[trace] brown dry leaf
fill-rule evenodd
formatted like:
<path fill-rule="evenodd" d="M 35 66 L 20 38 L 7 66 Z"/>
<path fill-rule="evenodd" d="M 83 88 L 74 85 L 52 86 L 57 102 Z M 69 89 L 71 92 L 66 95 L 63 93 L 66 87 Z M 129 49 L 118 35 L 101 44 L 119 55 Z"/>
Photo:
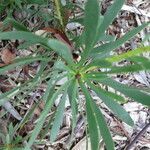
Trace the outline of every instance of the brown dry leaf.
<path fill-rule="evenodd" d="M 36 116 L 40 116 L 41 112 L 40 108 L 35 108 L 34 113 Z"/>
<path fill-rule="evenodd" d="M 63 42 L 69 46 L 72 51 L 73 47 L 73 46 L 71 42 L 68 38 L 65 33 L 57 29 L 49 27 L 44 27 L 46 28 L 41 29 L 47 32 L 49 32 L 53 34 L 55 38 Z"/>
<path fill-rule="evenodd" d="M 4 135 L 5 136 L 6 136 L 8 131 L 7 130 L 7 122 L 5 120 L 1 119 L 0 120 L 0 133 Z M 0 137 L 0 147 L 3 143 L 4 144 L 2 140 L 2 137 Z"/>
<path fill-rule="evenodd" d="M 4 23 L 0 22 L 0 28 L 2 28 L 3 24 Z"/>
<path fill-rule="evenodd" d="M 41 101 L 38 107 L 35 108 L 34 113 L 36 116 L 40 116 L 41 113 L 44 108 L 44 103 L 45 102 Z"/>
<path fill-rule="evenodd" d="M 0 62 L 0 67 L 2 67 L 6 65 L 7 64 L 1 63 Z"/>
<path fill-rule="evenodd" d="M 12 27 L 9 23 L 9 25 L 4 25 L 3 22 L 0 22 L 0 29 L 3 31 L 10 31 Z"/>
<path fill-rule="evenodd" d="M 15 53 L 10 50 L 11 49 L 5 48 L 7 49 L 3 49 L 1 53 L 1 57 L 2 61 L 6 64 L 9 64 L 15 59 L 16 55 Z"/>

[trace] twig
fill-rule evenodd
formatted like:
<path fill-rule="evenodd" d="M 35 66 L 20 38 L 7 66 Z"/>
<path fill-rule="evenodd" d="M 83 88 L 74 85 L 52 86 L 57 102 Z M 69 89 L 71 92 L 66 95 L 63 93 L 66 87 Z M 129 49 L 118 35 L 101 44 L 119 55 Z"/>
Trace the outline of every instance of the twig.
<path fill-rule="evenodd" d="M 123 5 L 122 10 L 128 11 L 136 14 L 142 15 L 148 17 L 150 17 L 150 13 L 148 13 L 146 14 L 144 10 L 138 9 L 134 7 L 126 5 Z"/>
<path fill-rule="evenodd" d="M 149 123 L 145 125 L 145 126 L 135 137 L 131 142 L 125 149 L 126 150 L 130 150 L 132 147 L 136 142 L 142 135 L 142 133 L 143 135 L 145 131 L 146 133 L 146 131 L 150 126 L 150 121 Z"/>

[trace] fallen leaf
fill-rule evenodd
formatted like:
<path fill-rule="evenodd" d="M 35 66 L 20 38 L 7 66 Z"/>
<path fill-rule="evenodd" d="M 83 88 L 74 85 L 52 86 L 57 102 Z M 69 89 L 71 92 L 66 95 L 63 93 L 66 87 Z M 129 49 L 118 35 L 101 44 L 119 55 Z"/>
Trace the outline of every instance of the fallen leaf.
<path fill-rule="evenodd" d="M 3 103 L 2 106 L 3 107 L 4 107 L 6 111 L 10 113 L 12 116 L 18 120 L 22 120 L 22 118 L 18 112 L 14 107 L 9 101 L 7 101 Z M 7 100 L 7 99 L 6 98 L 6 100 Z"/>
<path fill-rule="evenodd" d="M 49 32 L 53 34 L 55 38 L 63 42 L 69 46 L 71 50 L 73 50 L 73 46 L 71 42 L 68 38 L 65 33 L 57 29 L 52 28 L 48 27 L 44 27 L 46 28 L 41 29 L 47 32 Z"/>
<path fill-rule="evenodd" d="M 6 65 L 7 64 L 1 63 L 0 62 L 0 67 L 2 67 Z"/>
<path fill-rule="evenodd" d="M 87 144 L 86 137 L 85 137 L 77 143 L 72 149 L 73 150 L 85 150 L 87 146 Z M 88 150 L 91 150 L 90 139 L 88 137 Z"/>
<path fill-rule="evenodd" d="M 9 23 L 9 25 L 3 24 L 3 22 L 0 22 L 0 30 L 3 31 L 10 31 L 12 27 Z"/>
<path fill-rule="evenodd" d="M 15 53 L 10 50 L 11 49 L 5 48 L 7 49 L 3 49 L 1 53 L 1 57 L 2 61 L 6 64 L 9 64 L 15 59 L 16 55 Z"/>

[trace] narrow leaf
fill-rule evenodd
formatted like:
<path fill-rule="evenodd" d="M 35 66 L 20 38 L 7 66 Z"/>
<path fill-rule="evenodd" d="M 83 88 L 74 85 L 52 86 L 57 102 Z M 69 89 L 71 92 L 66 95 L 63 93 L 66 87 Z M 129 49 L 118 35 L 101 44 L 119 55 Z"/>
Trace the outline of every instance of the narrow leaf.
<path fill-rule="evenodd" d="M 46 47 L 46 48 L 50 48 L 54 50 L 56 52 L 64 59 L 70 64 L 73 64 L 73 60 L 71 52 L 69 48 L 63 43 L 59 41 L 53 39 L 49 40 L 46 38 L 41 37 L 36 35 L 29 32 L 19 31 L 14 31 L 10 32 L 5 32 L 0 34 L 0 40 L 10 40 L 17 39 L 29 41 L 33 44 L 35 44 L 39 43 Z"/>
<path fill-rule="evenodd" d="M 20 40 L 24 40 L 32 42 L 32 44 L 35 43 L 33 44 L 41 43 L 45 43 L 45 38 L 43 38 L 34 34 L 30 32 L 20 31 L 13 31 L 11 32 L 4 32 L 0 33 L 0 40 L 12 40 L 16 39 Z"/>
<path fill-rule="evenodd" d="M 71 82 L 69 87 L 68 90 L 68 94 L 71 106 L 72 114 L 72 130 L 73 132 L 76 125 L 77 119 L 77 100 L 76 102 L 77 96 L 77 89 L 78 89 L 77 85 L 78 87 L 77 82 L 76 80 L 72 80 L 72 82 Z"/>
<path fill-rule="evenodd" d="M 114 150 L 114 143 L 111 136 L 110 132 L 107 126 L 107 124 L 103 116 L 103 115 L 100 110 L 94 102 L 93 100 L 92 103 L 93 103 L 96 116 L 97 120 L 101 135 L 104 141 L 105 145 L 107 149 L 108 150 Z"/>
<path fill-rule="evenodd" d="M 121 106 L 110 97 L 109 97 L 105 91 L 103 89 L 99 88 L 98 88 L 90 83 L 89 81 L 88 84 L 95 92 L 103 101 L 108 107 L 109 108 L 114 112 L 117 117 L 118 117 L 123 121 L 129 125 L 132 126 L 134 125 L 134 123 L 130 116 L 129 115 Z"/>
<path fill-rule="evenodd" d="M 125 59 L 135 56 L 136 56 L 142 53 L 150 51 L 150 46 L 145 46 L 147 47 L 140 47 L 134 50 L 130 51 L 127 52 L 119 55 L 113 56 L 111 57 L 106 59 L 107 61 L 112 62 L 117 62 L 122 60 Z"/>
<path fill-rule="evenodd" d="M 40 132 L 43 125 L 47 116 L 47 115 L 49 112 L 55 100 L 58 96 L 60 94 L 61 94 L 64 89 L 66 89 L 69 84 L 69 81 L 67 82 L 56 91 L 53 95 L 51 99 L 47 100 L 47 101 L 43 110 L 34 129 L 30 137 L 29 141 L 27 145 L 27 148 L 31 147 L 39 133 Z"/>
<path fill-rule="evenodd" d="M 70 147 L 72 143 L 75 134 L 74 133 L 77 121 L 78 107 L 77 101 L 78 99 L 79 94 L 78 91 L 78 84 L 76 79 L 74 79 L 70 84 L 69 88 L 68 89 L 68 94 L 71 106 L 72 120 L 72 129 L 70 138 L 69 142 L 69 146 L 68 146 L 70 150 Z"/>
<path fill-rule="evenodd" d="M 72 56 L 71 51 L 68 46 L 61 42 L 57 40 L 51 39 L 52 40 L 48 40 L 46 44 L 47 46 L 51 48 L 56 52 L 65 60 L 69 63 L 67 64 L 73 64 L 73 60 Z"/>
<path fill-rule="evenodd" d="M 149 64 L 145 64 L 145 63 L 141 65 L 137 64 L 132 64 L 127 66 L 119 67 L 111 67 L 109 68 L 110 70 L 111 71 L 101 72 L 101 74 L 112 74 L 116 73 L 114 74 L 118 73 L 122 73 L 137 72 L 143 70 L 150 70 L 150 65 Z"/>
<path fill-rule="evenodd" d="M 0 74 L 4 74 L 6 70 L 7 71 L 14 69 L 14 67 L 25 65 L 25 64 L 29 64 L 36 61 L 42 61 L 49 62 L 50 60 L 50 58 L 48 58 L 40 56 L 35 57 L 27 56 L 29 57 L 19 58 L 13 61 L 13 63 L 9 65 L 2 67 L 0 67 Z"/>
<path fill-rule="evenodd" d="M 146 58 L 147 57 L 136 56 L 134 57 L 128 58 L 129 61 L 134 62 L 134 63 L 139 65 L 143 67 L 143 70 L 149 69 L 150 67 L 149 63 L 150 65 L 150 59 Z"/>
<path fill-rule="evenodd" d="M 51 142 L 55 141 L 56 138 L 59 131 L 59 129 L 62 123 L 64 114 L 65 104 L 67 97 L 66 90 L 62 97 L 60 101 L 60 103 L 57 109 L 56 115 L 55 116 L 55 120 L 54 120 L 52 128 L 50 134 L 50 140 Z"/>
<path fill-rule="evenodd" d="M 15 20 L 11 18 L 7 18 L 4 22 L 5 27 L 6 26 L 12 24 L 13 26 L 16 30 L 29 32 L 29 30 L 22 24 Z"/>
<path fill-rule="evenodd" d="M 113 65 L 111 64 L 113 63 L 109 63 L 111 62 L 104 60 L 106 59 L 97 59 L 99 60 L 94 60 L 89 64 L 84 67 L 85 72 L 86 71 L 90 71 L 98 68 L 108 68 Z"/>
<path fill-rule="evenodd" d="M 90 79 L 95 79 L 93 80 L 97 81 L 104 79 L 109 77 L 105 76 L 107 75 L 101 74 L 98 72 L 91 72 L 86 74 L 85 73 L 84 77 Z"/>
<path fill-rule="evenodd" d="M 99 134 L 97 123 L 96 116 L 93 106 L 92 101 L 91 103 L 92 99 L 89 93 L 89 92 L 86 88 L 84 84 L 81 82 L 79 83 L 82 90 L 85 96 L 86 102 L 86 107 L 87 117 L 88 125 L 89 133 L 91 144 L 92 150 L 98 150 L 99 142 L 100 139 Z"/>
<path fill-rule="evenodd" d="M 92 57 L 100 58 L 104 58 L 105 57 L 113 50 L 117 48 L 123 44 L 127 41 L 129 40 L 143 29 L 147 26 L 149 25 L 149 23 L 146 23 L 142 24 L 143 25 L 137 27 L 133 29 L 127 33 L 122 37 L 113 42 L 107 43 L 102 45 L 98 47 L 93 49 L 90 54 Z"/>
<path fill-rule="evenodd" d="M 91 48 L 92 48 L 95 41 L 97 29 L 99 19 L 99 15 L 100 11 L 98 2 L 97 0 L 87 0 L 87 2 L 85 8 L 85 18 L 84 22 L 85 26 L 85 46 L 86 46 L 85 50 L 86 52 L 84 53 L 88 53 Z"/>
<path fill-rule="evenodd" d="M 139 89 L 132 87 L 130 87 L 126 85 L 120 83 L 111 79 L 112 78 L 106 78 L 108 79 L 103 79 L 98 81 L 109 86 L 113 88 L 122 93 L 138 102 L 148 106 L 150 106 L 150 94 L 144 92 Z"/>
<path fill-rule="evenodd" d="M 113 21 L 115 17 L 116 17 L 118 13 L 121 9 L 123 5 L 125 0 L 115 0 L 115 2 L 109 7 L 107 11 L 104 15 L 104 17 L 103 21 L 99 27 L 98 31 L 98 35 L 100 38 L 102 34 L 103 35 L 106 30 Z"/>

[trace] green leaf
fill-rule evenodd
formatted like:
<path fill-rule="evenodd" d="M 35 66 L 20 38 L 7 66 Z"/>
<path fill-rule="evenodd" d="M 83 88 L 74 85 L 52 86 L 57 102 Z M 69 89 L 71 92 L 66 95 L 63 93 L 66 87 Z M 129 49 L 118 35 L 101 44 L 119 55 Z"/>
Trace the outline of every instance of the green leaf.
<path fill-rule="evenodd" d="M 11 18 L 6 18 L 8 19 L 5 19 L 4 23 L 3 21 L 4 26 L 8 26 L 8 25 L 12 24 L 14 28 L 20 31 L 24 31 L 29 32 L 29 30 L 22 24 L 15 20 Z"/>
<path fill-rule="evenodd" d="M 71 82 L 69 87 L 68 90 L 68 94 L 71 106 L 72 111 L 73 121 L 74 122 L 73 126 L 74 128 L 77 120 L 77 92 L 78 86 L 77 85 L 77 81 L 74 79 L 75 80 L 71 80 L 73 81 Z"/>
<path fill-rule="evenodd" d="M 117 62 L 122 60 L 125 59 L 135 56 L 136 56 L 140 54 L 145 52 L 149 52 L 150 50 L 150 46 L 145 46 L 147 47 L 140 47 L 134 50 L 130 51 L 127 52 L 119 55 L 113 56 L 109 58 L 106 58 L 107 61 L 112 62 Z"/>
<path fill-rule="evenodd" d="M 36 4 L 43 5 L 44 4 L 44 0 L 26 0 L 28 4 Z"/>
<path fill-rule="evenodd" d="M 117 74 L 115 73 L 119 74 L 117 73 L 122 73 L 137 72 L 143 70 L 150 70 L 150 66 L 149 63 L 145 64 L 145 63 L 141 65 L 137 64 L 133 64 L 126 66 L 120 67 L 116 67 L 116 66 L 108 68 L 111 70 L 109 71 L 101 72 L 101 74 L 115 74 L 113 73 Z"/>
<path fill-rule="evenodd" d="M 104 89 L 104 94 L 108 95 L 108 96 L 117 101 L 121 103 L 125 103 L 127 101 L 120 95 L 115 94 L 117 93 L 113 93 L 109 91 L 105 91 Z"/>
<path fill-rule="evenodd" d="M 55 100 L 58 96 L 58 95 L 62 93 L 62 91 L 68 87 L 69 86 L 69 82 L 71 81 L 68 81 L 63 85 L 55 92 L 51 98 L 52 99 L 47 100 L 44 108 L 41 114 L 35 127 L 31 135 L 28 143 L 26 148 L 29 149 L 27 148 L 31 147 L 39 133 L 44 123 L 48 113 L 49 113 L 50 110 Z"/>
<path fill-rule="evenodd" d="M 43 99 L 45 102 L 52 97 L 52 96 L 55 91 L 55 85 L 57 80 L 59 76 L 57 73 L 58 72 L 52 72 L 55 74 L 51 75 L 51 79 L 48 81 L 46 90 L 43 96 Z"/>
<path fill-rule="evenodd" d="M 1 6 L 0 4 L 0 14 L 5 10 L 5 6 Z"/>
<path fill-rule="evenodd" d="M 2 67 L 0 67 L 0 74 L 4 74 L 6 70 L 7 71 L 14 69 L 14 67 L 21 66 L 27 64 L 29 64 L 36 61 L 42 61 L 49 62 L 50 60 L 50 58 L 47 58 L 42 56 L 38 56 L 34 57 L 28 56 L 29 57 L 19 58 L 15 60 L 14 61 L 12 64 Z"/>
<path fill-rule="evenodd" d="M 110 42 L 115 41 L 116 37 L 111 35 L 108 35 L 104 34 L 104 35 L 99 37 L 98 41 Z"/>
<path fill-rule="evenodd" d="M 22 1 L 18 0 L 15 0 L 15 5 L 21 9 L 22 9 Z"/>
<path fill-rule="evenodd" d="M 91 144 L 91 146 L 92 150 L 98 150 L 100 137 L 99 138 L 99 133 L 97 124 L 96 115 L 93 107 L 92 100 L 91 96 L 90 96 L 89 92 L 86 88 L 84 84 L 82 82 L 78 83 L 80 84 L 81 89 L 83 92 L 85 96 L 86 102 L 86 108 L 87 118 L 89 133 Z"/>
<path fill-rule="evenodd" d="M 95 57 L 94 59 L 97 58 L 97 59 L 106 57 L 111 51 L 117 48 L 123 44 L 127 41 L 129 40 L 143 29 L 147 26 L 149 25 L 149 23 L 146 23 L 142 24 L 143 25 L 137 27 L 133 29 L 127 33 L 122 37 L 113 42 L 107 43 L 100 46 L 96 48 L 95 48 L 91 51 L 90 56 Z"/>
<path fill-rule="evenodd" d="M 61 42 L 57 40 L 53 39 L 49 40 L 48 40 L 46 44 L 46 45 L 52 49 L 60 55 L 63 59 L 67 61 L 68 64 L 72 65 L 73 64 L 73 60 L 72 56 L 71 51 L 68 46 Z"/>
<path fill-rule="evenodd" d="M 71 23 L 75 22 L 76 24 L 76 22 L 82 25 L 84 25 L 84 17 L 82 16 L 78 18 L 76 17 L 72 19 L 70 19 L 69 23 Z"/>
<path fill-rule="evenodd" d="M 59 60 L 55 62 L 54 66 L 56 70 L 63 71 L 68 71 L 68 72 L 72 70 L 66 65 L 64 64 L 66 63 L 60 60 Z"/>
<path fill-rule="evenodd" d="M 64 30 L 66 23 L 65 25 L 64 11 L 61 1 L 62 0 L 54 0 L 55 5 L 55 9 L 57 16 L 58 19 L 62 29 Z"/>
<path fill-rule="evenodd" d="M 86 88 L 83 83 L 80 82 L 80 85 L 83 92 L 85 96 L 86 100 L 86 104 L 87 118 L 89 126 L 89 134 L 91 134 L 90 137 L 91 142 L 92 150 L 97 150 L 98 148 L 98 143 L 96 142 L 99 142 L 99 137 L 98 133 L 100 133 L 101 134 L 106 145 L 106 148 L 109 150 L 114 150 L 114 145 L 108 128 L 105 120 L 102 113 L 101 112 L 92 99 L 90 95 L 88 90 Z M 94 135 L 95 133 L 95 137 Z M 97 139 L 98 137 L 98 141 Z M 98 131 L 99 130 L 101 131 Z"/>
<path fill-rule="evenodd" d="M 10 40 L 17 39 L 29 41 L 33 44 L 35 44 L 39 43 L 48 48 L 48 47 L 52 49 L 56 52 L 64 59 L 69 63 L 67 64 L 73 64 L 73 60 L 72 56 L 71 51 L 65 44 L 57 40 L 51 39 L 49 40 L 46 38 L 41 37 L 36 35 L 29 32 L 19 31 L 14 31 L 10 32 L 4 32 L 0 34 L 0 40 Z"/>
<path fill-rule="evenodd" d="M 100 90 L 103 90 L 103 94 L 108 96 L 117 101 L 123 103 L 126 101 L 121 95 L 116 95 L 118 94 L 108 91 L 107 91 L 103 89 Z M 104 79 L 98 76 L 96 77 L 98 78 L 94 77 L 94 78 L 91 76 L 86 76 L 86 78 L 90 79 L 88 80 L 93 79 L 97 81 L 101 79 Z M 106 77 L 105 76 L 105 78 L 106 78 Z"/>
<path fill-rule="evenodd" d="M 77 103 L 77 91 L 78 87 L 77 82 L 74 78 L 70 84 L 69 88 L 68 89 L 68 94 L 71 106 L 72 116 L 72 130 L 71 139 L 73 137 L 74 129 L 76 125 L 77 119 L 77 114 L 78 110 Z"/>
<path fill-rule="evenodd" d="M 100 110 L 96 105 L 93 100 L 92 103 L 93 103 L 96 116 L 97 120 L 101 135 L 103 138 L 105 145 L 107 149 L 108 150 L 114 150 L 114 143 L 112 139 L 111 135 L 105 120 L 103 116 L 103 115 Z"/>
<path fill-rule="evenodd" d="M 98 35 L 100 38 L 103 34 L 104 36 L 104 34 L 106 30 L 113 21 L 115 17 L 116 17 L 118 13 L 121 9 L 123 5 L 125 0 L 115 0 L 115 2 L 109 7 L 107 11 L 104 15 L 104 17 L 103 21 L 99 27 L 98 30 Z"/>
<path fill-rule="evenodd" d="M 51 142 L 55 141 L 56 138 L 59 131 L 59 129 L 62 123 L 64 114 L 65 104 L 67 97 L 67 92 L 65 91 L 61 99 L 58 107 L 57 110 L 55 117 L 55 120 L 54 120 L 52 128 L 50 134 L 50 140 Z"/>
<path fill-rule="evenodd" d="M 32 105 L 28 110 L 21 121 L 18 125 L 16 131 L 19 129 L 20 130 L 21 130 L 23 126 L 27 123 L 32 116 L 33 116 L 34 112 L 38 105 L 38 103 L 36 103 Z"/>
<path fill-rule="evenodd" d="M 32 44 L 35 43 L 33 44 L 42 43 L 44 44 L 45 42 L 45 38 L 43 38 L 34 34 L 30 32 L 20 31 L 12 31 L 10 32 L 4 32 L 0 33 L 0 40 L 16 40 L 14 39 L 20 40 L 24 40 L 32 42 Z"/>
<path fill-rule="evenodd" d="M 99 15 L 100 11 L 98 2 L 97 0 L 87 0 L 87 2 L 85 8 L 85 18 L 84 22 L 85 26 L 85 54 L 89 53 L 89 52 L 93 46 L 95 41 L 96 35 L 99 19 Z"/>
<path fill-rule="evenodd" d="M 91 88 L 98 96 L 98 98 L 99 96 L 102 101 L 103 99 L 103 101 L 106 105 L 109 108 L 113 111 L 116 116 L 129 125 L 132 126 L 134 125 L 134 123 L 129 114 L 116 102 L 108 95 L 107 94 L 103 89 L 99 88 L 98 88 L 90 83 L 89 81 L 88 84 Z"/>
<path fill-rule="evenodd" d="M 128 86 L 120 83 L 111 79 L 112 78 L 106 78 L 108 79 L 103 79 L 98 81 L 109 86 L 113 88 L 127 96 L 133 99 L 138 102 L 148 106 L 150 106 L 150 94 L 144 92 L 139 89 L 131 87 Z"/>
<path fill-rule="evenodd" d="M 98 72 L 91 72 L 86 74 L 85 73 L 84 77 L 90 79 L 95 79 L 93 80 L 97 81 L 104 79 L 109 77 L 105 76 L 107 75 L 101 74 Z"/>
<path fill-rule="evenodd" d="M 108 68 L 106 67 L 110 68 L 108 67 L 112 66 L 112 62 L 111 64 L 110 62 L 103 59 L 97 59 L 99 60 L 94 60 L 89 64 L 85 66 L 83 70 L 85 71 L 89 71 L 93 70 L 97 68 Z"/>
<path fill-rule="evenodd" d="M 106 36 L 105 33 L 101 34 L 99 34 L 100 30 L 100 27 L 103 22 L 104 18 L 105 17 L 100 14 L 99 17 L 97 29 L 95 41 L 95 43 L 98 41 L 104 40 Z M 101 9 L 98 11 L 101 12 Z"/>
<path fill-rule="evenodd" d="M 150 59 L 143 57 L 139 56 L 135 56 L 135 57 L 128 58 L 129 61 L 134 62 L 134 63 L 139 65 L 143 67 L 143 70 L 147 70 L 150 69 L 150 64 L 149 66 L 150 62 Z"/>

